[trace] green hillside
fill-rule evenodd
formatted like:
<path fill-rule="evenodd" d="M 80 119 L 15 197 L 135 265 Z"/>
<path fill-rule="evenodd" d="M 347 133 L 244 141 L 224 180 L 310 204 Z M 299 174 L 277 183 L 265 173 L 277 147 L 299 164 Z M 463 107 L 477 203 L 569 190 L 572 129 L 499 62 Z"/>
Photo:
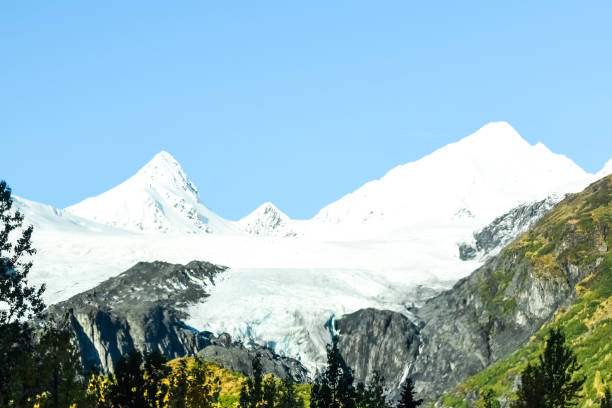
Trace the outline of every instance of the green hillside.
<path fill-rule="evenodd" d="M 604 384 L 612 387 L 612 254 L 610 250 L 612 243 L 612 175 L 589 186 L 584 192 L 569 196 L 544 217 L 529 231 L 525 233 L 504 250 L 501 256 L 512 260 L 517 264 L 525 260 L 531 264 L 530 276 L 521 276 L 522 280 L 536 278 L 542 280 L 564 279 L 566 275 L 580 268 L 590 271 L 585 279 L 575 286 L 576 299 L 568 306 L 560 308 L 555 314 L 553 319 L 547 323 L 520 349 L 457 386 L 455 390 L 440 399 L 446 406 L 461 407 L 472 405 L 479 392 L 490 387 L 501 400 L 512 399 L 519 375 L 528 362 L 535 361 L 543 348 L 544 341 L 551 328 L 562 328 L 582 365 L 581 373 L 587 376 L 583 389 L 583 407 L 595 406 L 603 395 Z M 496 276 L 495 289 L 489 298 L 493 309 L 499 313 L 512 309 L 511 300 L 505 299 L 503 306 L 497 299 L 505 287 L 504 283 L 514 278 L 510 272 L 505 276 Z"/>

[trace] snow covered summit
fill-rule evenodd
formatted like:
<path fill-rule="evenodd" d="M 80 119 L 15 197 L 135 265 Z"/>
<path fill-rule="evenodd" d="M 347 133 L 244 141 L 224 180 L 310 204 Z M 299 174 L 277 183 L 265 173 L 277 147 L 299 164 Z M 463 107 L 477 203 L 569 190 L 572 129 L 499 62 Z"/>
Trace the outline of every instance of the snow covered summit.
<path fill-rule="evenodd" d="M 608 175 L 612 174 L 612 159 L 610 159 L 603 167 L 600 171 L 596 173 L 596 177 L 599 179 L 607 176 Z"/>
<path fill-rule="evenodd" d="M 454 223 L 458 219 L 472 218 L 475 226 L 489 221 L 521 203 L 543 199 L 552 193 L 559 192 L 563 193 L 577 191 L 584 187 L 589 175 L 567 157 L 553 153 L 541 143 L 530 145 L 507 122 L 492 122 L 457 142 L 449 144 L 418 160 L 394 168 L 380 179 L 367 183 L 357 190 L 322 209 L 315 218 L 319 223 L 366 231 L 378 228 L 383 231 L 400 230 L 410 226 L 435 223 Z"/>
<path fill-rule="evenodd" d="M 133 176 L 118 186 L 98 196 L 87 199 L 66 209 L 66 211 L 84 218 L 103 224 L 126 230 L 151 233 L 173 233 L 230 232 L 235 230 L 231 223 L 223 219 L 210 210 L 201 202 L 197 188 L 189 179 L 179 164 L 169 153 L 162 151 Z"/>
<path fill-rule="evenodd" d="M 237 225 L 244 231 L 252 235 L 283 236 L 297 236 L 296 232 L 292 230 L 291 225 L 292 221 L 287 215 L 281 212 L 271 201 L 263 204 L 247 216 L 237 222 Z"/>

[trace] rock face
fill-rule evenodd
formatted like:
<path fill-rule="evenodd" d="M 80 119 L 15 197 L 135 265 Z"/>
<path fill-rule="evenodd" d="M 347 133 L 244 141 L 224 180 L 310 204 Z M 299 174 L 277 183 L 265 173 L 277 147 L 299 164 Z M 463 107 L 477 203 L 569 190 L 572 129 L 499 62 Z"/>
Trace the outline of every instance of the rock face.
<path fill-rule="evenodd" d="M 384 376 L 393 396 L 406 377 L 412 378 L 420 398 L 432 401 L 468 377 L 477 373 L 524 344 L 561 306 L 571 303 L 574 297 L 574 286 L 594 270 L 595 263 L 582 266 L 567 264 L 562 276 L 552 279 L 538 279 L 529 263 L 510 257 L 499 256 L 493 258 L 470 276 L 460 281 L 450 290 L 426 302 L 424 306 L 416 311 L 415 323 L 401 313 L 369 309 L 360 310 L 337 321 L 340 349 L 348 365 L 352 367 L 358 380 L 365 382 L 376 369 Z"/>
<path fill-rule="evenodd" d="M 355 377 L 358 381 L 367 382 L 376 369 L 383 376 L 388 384 L 398 387 L 401 383 L 405 374 L 406 362 L 414 360 L 417 356 L 420 343 L 418 327 L 402 314 L 390 311 L 368 308 L 346 315 L 334 321 L 335 329 L 339 335 L 339 350 L 354 372 Z M 384 365 L 380 363 L 384 361 Z"/>
<path fill-rule="evenodd" d="M 265 369 L 282 377 L 290 376 L 297 381 L 303 381 L 306 377 L 305 371 L 298 361 L 280 357 L 261 347 L 253 346 L 252 350 L 227 340 L 223 335 L 217 338 L 210 333 L 197 331 L 183 323 L 187 316 L 183 310 L 188 304 L 200 302 L 208 296 L 208 289 L 226 268 L 205 262 L 194 261 L 184 265 L 171 264 L 163 262 L 141 262 L 119 275 L 103 282 L 96 287 L 50 307 L 47 311 L 49 315 L 58 317 L 68 315 L 79 344 L 83 363 L 87 367 L 97 367 L 104 371 L 113 371 L 116 363 L 121 356 L 134 348 L 144 351 L 159 350 L 169 359 L 201 353 L 212 354 L 215 349 L 217 357 L 213 361 L 247 373 L 253 356 L 259 352 Z M 204 351 L 210 346 L 212 351 Z"/>
<path fill-rule="evenodd" d="M 481 259 L 485 259 L 497 253 L 506 245 L 534 224 L 540 218 L 548 212 L 559 202 L 561 198 L 557 196 L 550 196 L 545 199 L 533 203 L 523 204 L 514 208 L 505 214 L 494 219 L 491 223 L 480 230 L 474 233 L 472 242 L 466 242 L 459 244 L 459 255 L 461 260 Z"/>
<path fill-rule="evenodd" d="M 469 277 L 457 283 L 452 290 L 444 293 L 428 302 L 418 311 L 418 315 L 425 323 L 420 332 L 421 348 L 409 371 L 416 385 L 416 389 L 424 395 L 437 397 L 466 378 L 477 373 L 524 344 L 553 314 L 560 307 L 571 303 L 574 297 L 574 286 L 594 270 L 595 264 L 583 266 L 568 265 L 561 277 L 553 279 L 541 279 L 536 276 L 529 263 L 514 258 L 496 257 L 482 267 Z"/>
<path fill-rule="evenodd" d="M 397 389 L 398 372 L 415 380 L 415 388 L 420 397 L 432 402 L 464 380 L 487 367 L 526 343 L 533 334 L 561 308 L 572 303 L 575 298 L 575 286 L 595 271 L 609 251 L 606 241 L 612 228 L 612 213 L 608 205 L 612 200 L 612 176 L 588 187 L 584 192 L 567 197 L 528 231 L 470 275 L 456 283 L 453 288 L 430 299 L 410 315 L 413 322 L 401 314 L 388 311 L 361 310 L 338 320 L 341 349 L 348 364 L 354 368 L 358 378 L 362 379 L 375 369 L 386 375 L 388 388 Z"/>
<path fill-rule="evenodd" d="M 264 373 L 270 373 L 280 378 L 291 378 L 298 382 L 305 382 L 308 378 L 307 372 L 297 360 L 281 357 L 268 348 L 257 345 L 252 345 L 248 348 L 239 342 L 232 342 L 231 337 L 226 332 L 217 338 L 210 341 L 212 342 L 197 353 L 203 360 L 210 361 L 247 375 L 253 375 L 252 366 L 252 361 L 259 354 Z"/>

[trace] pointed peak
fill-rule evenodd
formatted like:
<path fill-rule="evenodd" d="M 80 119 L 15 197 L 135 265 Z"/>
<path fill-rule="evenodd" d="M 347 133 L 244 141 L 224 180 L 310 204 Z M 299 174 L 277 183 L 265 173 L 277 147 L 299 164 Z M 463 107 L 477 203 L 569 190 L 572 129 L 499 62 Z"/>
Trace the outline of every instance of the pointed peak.
<path fill-rule="evenodd" d="M 256 211 L 261 210 L 273 209 L 277 211 L 281 211 L 271 202 L 266 202 L 262 204 L 256 209 Z"/>
<path fill-rule="evenodd" d="M 498 131 L 513 132 L 518 134 L 516 130 L 506 121 L 495 121 L 491 122 L 488 122 L 478 130 L 491 130 Z"/>
<path fill-rule="evenodd" d="M 521 142 L 528 145 L 528 142 L 523 139 L 520 135 L 508 122 L 502 121 L 498 122 L 492 122 L 488 123 L 475 132 L 461 140 L 479 141 L 499 143 L 504 141 L 513 142 Z"/>
<path fill-rule="evenodd" d="M 133 178 L 140 180 L 144 180 L 148 185 L 163 186 L 167 188 L 189 191 L 196 195 L 198 194 L 197 188 L 189 179 L 179 163 L 171 154 L 165 151 L 162 151 L 157 154 L 144 166 L 139 170 Z"/>
<path fill-rule="evenodd" d="M 243 219 L 260 217 L 272 214 L 279 217 L 283 218 L 287 218 L 289 217 L 280 210 L 271 202 L 265 202 L 256 208 L 255 210 L 245 217 Z"/>
<path fill-rule="evenodd" d="M 251 213 L 237 222 L 242 230 L 252 235 L 263 235 L 286 236 L 296 236 L 296 232 L 292 230 L 290 226 L 291 220 L 288 216 L 281 211 L 271 202 L 265 202 Z"/>
<path fill-rule="evenodd" d="M 164 150 L 162 150 L 153 157 L 157 157 L 167 159 L 174 160 L 174 157 L 168 152 Z"/>
<path fill-rule="evenodd" d="M 165 165 L 169 165 L 174 167 L 176 166 L 180 167 L 180 165 L 176 159 L 172 155 L 166 151 L 161 151 L 155 155 L 145 166 L 146 167 L 150 166 Z"/>
<path fill-rule="evenodd" d="M 596 173 L 596 174 L 598 178 L 602 178 L 612 174 L 612 157 L 611 159 L 607 161 L 605 165 L 603 166 L 601 170 Z"/>

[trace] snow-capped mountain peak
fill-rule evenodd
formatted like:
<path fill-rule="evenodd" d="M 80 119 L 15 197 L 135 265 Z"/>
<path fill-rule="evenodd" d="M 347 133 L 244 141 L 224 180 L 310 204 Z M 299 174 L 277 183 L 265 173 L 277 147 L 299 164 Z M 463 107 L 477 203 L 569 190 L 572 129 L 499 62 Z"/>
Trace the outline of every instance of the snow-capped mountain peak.
<path fill-rule="evenodd" d="M 291 227 L 292 220 L 269 201 L 260 206 L 250 214 L 237 222 L 240 229 L 252 235 L 288 236 L 295 236 L 296 234 Z"/>
<path fill-rule="evenodd" d="M 163 151 L 159 153 L 133 176 L 116 187 L 98 196 L 83 201 L 66 209 L 69 212 L 81 217 L 118 228 L 139 232 L 174 233 L 224 232 L 235 230 L 229 221 L 224 220 L 209 209 L 200 201 L 198 189 L 188 177 L 180 165 L 169 153 Z"/>
<path fill-rule="evenodd" d="M 198 196 L 198 189 L 187 176 L 180 164 L 176 161 L 172 155 L 164 150 L 157 154 L 132 177 L 134 183 L 139 182 L 143 186 L 158 187 L 176 191 L 183 191 L 196 197 Z"/>
<path fill-rule="evenodd" d="M 607 176 L 608 175 L 612 174 L 612 159 L 610 159 L 603 167 L 600 171 L 596 173 L 596 177 L 599 179 Z"/>
<path fill-rule="evenodd" d="M 457 142 L 450 145 L 455 145 L 459 144 L 465 146 L 483 149 L 504 146 L 511 146 L 517 148 L 528 147 L 529 143 L 521 137 L 519 133 L 508 123 L 504 121 L 499 122 L 491 122 L 485 125 L 473 133 L 461 139 Z"/>
<path fill-rule="evenodd" d="M 486 125 L 467 137 L 443 147 L 420 159 L 394 168 L 380 179 L 367 183 L 359 189 L 322 209 L 315 218 L 318 222 L 329 224 L 344 224 L 354 235 L 356 226 L 369 226 L 366 230 L 371 230 L 373 226 L 385 233 L 391 229 L 397 230 L 424 223 L 445 223 L 454 220 L 458 212 L 471 214 L 475 227 L 524 202 L 540 200 L 553 193 L 578 191 L 583 187 L 588 174 L 565 156 L 553 153 L 541 143 L 532 146 L 525 140 L 506 122 L 494 122 Z"/>

